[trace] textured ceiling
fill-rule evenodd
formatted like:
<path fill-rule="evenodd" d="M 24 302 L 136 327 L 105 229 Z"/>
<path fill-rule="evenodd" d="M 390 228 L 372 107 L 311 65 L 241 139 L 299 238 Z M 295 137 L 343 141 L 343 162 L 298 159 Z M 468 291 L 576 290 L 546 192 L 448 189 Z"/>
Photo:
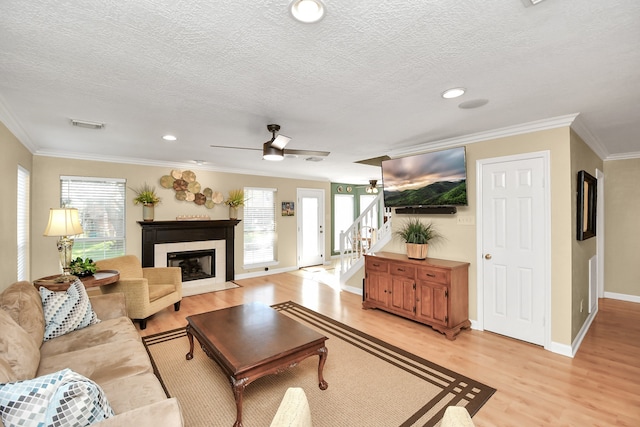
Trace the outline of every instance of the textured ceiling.
<path fill-rule="evenodd" d="M 201 1 L 140 0 L 128 2 L 109 0 L 68 0 L 60 3 L 43 0 L 7 0 L 0 3 L 0 120 L 35 154 L 156 164 L 186 164 L 193 160 L 205 160 L 203 168 L 304 177 L 365 184 L 380 175 L 379 168 L 352 162 L 382 155 L 423 150 L 453 138 L 578 113 L 583 135 L 604 159 L 640 156 L 640 3 L 636 0 L 547 0 L 535 6 L 524 0 L 385 0 L 325 0 L 327 15 L 317 24 L 301 24 L 290 17 L 287 0 Z M 281 124 L 281 133 L 292 138 L 287 148 L 332 151 L 322 162 L 308 162 L 302 157 L 285 159 L 283 163 L 264 162 L 259 151 L 210 148 L 210 144 L 257 148 L 269 138 L 267 123 Z M 70 126 L 69 118 L 107 123 L 101 131 Z M 469 89 L 462 98 L 443 100 L 439 93 L 457 85 Z M 460 109 L 458 104 L 485 98 L 489 103 L 477 109 Z M 177 135 L 178 142 L 169 143 L 160 139 L 165 132 Z"/>

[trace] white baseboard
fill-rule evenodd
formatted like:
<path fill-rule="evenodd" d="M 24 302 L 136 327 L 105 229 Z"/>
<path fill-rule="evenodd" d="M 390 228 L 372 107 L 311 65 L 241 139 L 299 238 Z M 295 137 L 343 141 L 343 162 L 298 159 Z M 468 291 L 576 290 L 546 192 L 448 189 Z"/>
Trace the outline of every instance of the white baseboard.
<path fill-rule="evenodd" d="M 607 298 L 625 301 L 637 303 L 640 303 L 640 296 L 623 294 L 610 292 L 605 292 L 603 297 Z"/>
<path fill-rule="evenodd" d="M 282 273 L 298 270 L 298 267 L 286 267 L 288 268 L 271 269 L 264 271 L 259 271 L 235 275 L 235 280 L 240 280 L 242 279 L 258 277 L 270 275 Z"/>
<path fill-rule="evenodd" d="M 363 293 L 363 292 L 362 288 L 355 287 L 351 286 L 343 286 L 340 288 L 344 291 L 356 294 L 358 295 L 362 295 Z"/>
<path fill-rule="evenodd" d="M 551 352 L 564 356 L 568 357 L 573 358 L 574 354 L 573 355 L 572 347 L 569 345 L 559 343 L 555 342 L 550 342 L 552 343 L 548 346 L 544 348 Z"/>

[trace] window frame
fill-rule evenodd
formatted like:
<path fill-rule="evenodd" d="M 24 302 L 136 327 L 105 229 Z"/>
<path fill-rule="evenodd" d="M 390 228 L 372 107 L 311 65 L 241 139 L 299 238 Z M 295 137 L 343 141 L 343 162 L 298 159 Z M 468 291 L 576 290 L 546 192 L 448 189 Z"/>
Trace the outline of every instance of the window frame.
<path fill-rule="evenodd" d="M 243 230 L 243 270 L 266 267 L 276 265 L 280 262 L 277 259 L 277 237 L 276 208 L 277 188 L 245 187 L 244 190 L 246 202 L 244 207 Z M 270 243 L 271 253 L 271 259 L 248 256 L 248 253 L 264 252 L 264 248 L 252 251 L 247 250 L 248 245 L 255 243 L 254 239 L 256 231 L 252 223 L 254 223 L 256 227 L 263 226 L 266 230 L 256 232 L 261 233 L 265 233 L 271 236 L 262 243 Z M 266 205 L 254 206 L 252 205 L 265 197 L 259 198 L 252 192 L 258 192 L 271 193 L 272 205 L 269 206 L 271 215 L 253 215 L 252 209 L 264 209 Z M 263 220 L 262 223 L 255 224 L 255 221 Z M 251 261 L 246 261 L 251 258 Z"/>
<path fill-rule="evenodd" d="M 92 258 L 94 261 L 124 255 L 126 251 L 126 180 L 122 178 L 94 177 L 80 176 L 70 176 L 60 175 L 60 206 L 77 208 L 84 233 L 73 237 L 74 243 L 72 257 Z M 73 191 L 79 191 L 79 188 L 71 189 L 72 182 L 78 187 L 92 183 L 103 183 L 115 189 L 105 187 L 104 189 L 97 188 L 89 193 L 104 196 L 106 190 L 109 189 L 114 198 L 108 199 L 108 204 L 104 197 L 91 198 L 85 194 L 79 195 L 69 193 Z M 92 204 L 92 208 L 105 210 L 107 215 L 106 225 L 104 221 L 104 212 L 102 218 L 102 227 L 89 227 L 89 220 L 101 221 L 98 217 L 90 213 L 87 204 Z M 105 233 L 111 233 L 111 226 L 115 235 L 107 236 L 87 236 L 87 233 L 97 232 L 99 228 Z M 114 242 L 111 249 L 107 247 L 108 242 Z M 82 193 L 88 193 L 85 189 Z M 102 249 L 99 248 L 102 242 Z M 75 198 L 75 203 L 71 198 Z"/>
<path fill-rule="evenodd" d="M 30 178 L 30 171 L 18 164 L 17 171 L 17 195 L 16 222 L 17 256 L 16 260 L 17 276 L 17 281 L 30 280 Z"/>

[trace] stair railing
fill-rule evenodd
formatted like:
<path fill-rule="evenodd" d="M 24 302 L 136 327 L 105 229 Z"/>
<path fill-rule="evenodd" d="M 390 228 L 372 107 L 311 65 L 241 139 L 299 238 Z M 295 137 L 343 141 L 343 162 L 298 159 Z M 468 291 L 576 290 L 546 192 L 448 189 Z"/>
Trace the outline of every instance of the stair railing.
<path fill-rule="evenodd" d="M 356 266 L 363 256 L 375 246 L 376 242 L 386 237 L 391 231 L 391 209 L 385 209 L 383 195 L 381 191 L 371 203 L 353 223 L 345 230 L 340 232 L 340 256 L 341 274 Z"/>

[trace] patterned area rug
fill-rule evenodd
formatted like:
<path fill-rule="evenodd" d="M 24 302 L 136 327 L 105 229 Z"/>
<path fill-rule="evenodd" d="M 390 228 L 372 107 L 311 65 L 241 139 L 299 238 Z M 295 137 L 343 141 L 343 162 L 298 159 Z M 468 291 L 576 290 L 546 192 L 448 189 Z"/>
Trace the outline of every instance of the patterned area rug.
<path fill-rule="evenodd" d="M 495 389 L 428 361 L 292 302 L 287 302 L 272 306 L 277 310 L 314 329 L 327 336 L 328 357 L 324 370 L 324 377 L 330 387 L 324 391 L 319 390 L 317 372 L 318 357 L 311 357 L 281 373 L 264 377 L 253 382 L 245 389 L 243 407 L 243 422 L 246 427 L 269 425 L 287 388 L 302 387 L 307 395 L 311 409 L 314 426 L 348 426 L 365 425 L 388 426 L 437 426 L 447 406 L 452 405 L 465 406 L 472 416 L 493 395 Z M 229 382 L 215 362 L 209 359 L 196 344 L 193 361 L 184 359 L 189 347 L 184 328 L 143 338 L 160 379 L 169 395 L 177 397 L 182 408 L 187 427 L 232 425 L 235 420 L 235 403 Z"/>

